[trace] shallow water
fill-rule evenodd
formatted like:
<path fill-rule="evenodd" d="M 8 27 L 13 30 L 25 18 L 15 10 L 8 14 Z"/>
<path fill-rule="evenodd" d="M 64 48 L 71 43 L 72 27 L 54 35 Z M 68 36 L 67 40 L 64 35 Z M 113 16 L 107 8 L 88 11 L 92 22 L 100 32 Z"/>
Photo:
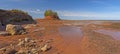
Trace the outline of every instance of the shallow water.
<path fill-rule="evenodd" d="M 120 40 L 120 31 L 114 31 L 101 29 L 100 30 L 96 30 L 94 31 L 100 33 L 111 36 L 115 39 L 118 40 Z"/>
<path fill-rule="evenodd" d="M 72 39 L 76 38 L 75 39 L 79 38 L 78 39 L 82 37 L 83 33 L 82 32 L 81 27 L 69 26 L 66 26 L 59 28 L 59 32 L 62 37 L 66 39 L 72 38 Z"/>
<path fill-rule="evenodd" d="M 65 26 L 60 28 L 59 27 L 59 32 L 61 36 L 64 41 L 64 46 L 63 47 L 64 49 L 63 52 L 64 50 L 63 54 L 79 54 L 80 52 L 80 44 L 81 38 L 83 35 L 82 31 L 80 27 L 70 26 Z"/>

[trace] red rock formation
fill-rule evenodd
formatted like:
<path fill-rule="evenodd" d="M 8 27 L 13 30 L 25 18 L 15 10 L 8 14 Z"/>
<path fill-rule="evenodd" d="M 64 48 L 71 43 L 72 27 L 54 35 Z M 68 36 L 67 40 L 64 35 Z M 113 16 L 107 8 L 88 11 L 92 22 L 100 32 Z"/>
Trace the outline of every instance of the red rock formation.
<path fill-rule="evenodd" d="M 45 19 L 50 20 L 61 20 L 57 17 L 51 16 L 45 16 Z"/>
<path fill-rule="evenodd" d="M 50 20 L 60 20 L 59 16 L 58 16 L 57 12 L 55 12 L 51 10 L 46 10 L 44 14 L 45 18 L 45 19 Z"/>

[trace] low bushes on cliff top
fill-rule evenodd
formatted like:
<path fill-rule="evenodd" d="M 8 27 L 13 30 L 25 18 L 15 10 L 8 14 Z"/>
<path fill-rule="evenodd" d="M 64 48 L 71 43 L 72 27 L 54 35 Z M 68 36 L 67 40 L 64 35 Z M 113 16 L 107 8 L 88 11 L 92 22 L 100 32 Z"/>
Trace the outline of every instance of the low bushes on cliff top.
<path fill-rule="evenodd" d="M 13 13 L 17 13 L 28 14 L 28 13 L 21 10 L 15 9 L 11 9 L 13 10 L 8 10 Z"/>
<path fill-rule="evenodd" d="M 55 12 L 51 10 L 46 10 L 44 14 L 45 18 L 47 16 L 51 16 L 53 18 L 59 19 L 57 12 Z"/>

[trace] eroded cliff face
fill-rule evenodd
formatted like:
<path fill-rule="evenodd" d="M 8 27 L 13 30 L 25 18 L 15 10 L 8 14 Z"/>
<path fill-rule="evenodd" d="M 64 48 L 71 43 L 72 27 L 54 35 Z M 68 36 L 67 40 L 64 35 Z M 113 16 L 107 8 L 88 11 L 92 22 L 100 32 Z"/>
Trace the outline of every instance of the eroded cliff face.
<path fill-rule="evenodd" d="M 51 16 L 45 16 L 45 19 L 48 20 L 60 20 L 60 18 L 59 17 Z"/>
<path fill-rule="evenodd" d="M 20 12 L 13 12 L 9 10 L 4 10 L 0 9 L 0 23 L 1 25 L 12 24 L 23 24 L 30 23 L 34 23 L 34 21 L 30 15 L 28 14 L 27 14 Z"/>

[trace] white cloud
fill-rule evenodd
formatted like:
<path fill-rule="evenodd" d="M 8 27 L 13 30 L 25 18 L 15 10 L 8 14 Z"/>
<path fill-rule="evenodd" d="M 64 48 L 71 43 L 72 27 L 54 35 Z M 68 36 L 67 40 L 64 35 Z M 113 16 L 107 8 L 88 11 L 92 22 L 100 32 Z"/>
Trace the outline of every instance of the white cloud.
<path fill-rule="evenodd" d="M 102 0 L 94 0 L 90 2 L 92 2 L 92 3 L 105 5 L 110 6 L 112 5 L 107 2 L 108 1 Z"/>
<path fill-rule="evenodd" d="M 26 10 L 26 9 L 22 11 L 25 11 L 29 13 L 38 14 L 44 14 L 42 13 L 44 12 L 39 9 L 30 9 Z"/>
<path fill-rule="evenodd" d="M 77 12 L 65 11 L 57 11 L 61 16 L 65 16 L 74 17 L 87 17 L 100 18 L 120 18 L 120 12 L 107 12 L 103 13 L 95 12 L 97 13 L 93 12 Z"/>
<path fill-rule="evenodd" d="M 114 19 L 115 18 L 120 19 L 120 12 L 92 12 L 78 11 L 62 11 L 56 10 L 56 12 L 57 12 L 59 16 L 66 17 L 79 17 L 92 18 L 98 18 L 105 19 L 103 18 L 108 19 Z M 43 16 L 44 13 L 45 12 L 39 9 L 30 9 L 26 10 L 22 10 L 27 12 L 30 13 L 37 15 L 41 15 L 42 14 Z"/>

